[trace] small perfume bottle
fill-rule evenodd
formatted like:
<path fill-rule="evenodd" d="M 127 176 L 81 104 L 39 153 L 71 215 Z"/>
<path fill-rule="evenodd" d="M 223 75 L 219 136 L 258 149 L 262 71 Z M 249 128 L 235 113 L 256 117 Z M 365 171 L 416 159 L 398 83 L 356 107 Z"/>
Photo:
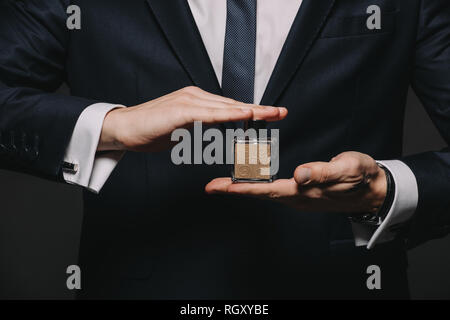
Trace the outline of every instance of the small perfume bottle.
<path fill-rule="evenodd" d="M 234 183 L 245 182 L 252 182 L 256 183 L 261 182 L 272 182 L 275 178 L 271 171 L 272 142 L 273 142 L 270 136 L 268 136 L 265 121 L 250 121 L 245 123 L 245 127 L 246 133 L 253 133 L 239 137 L 235 137 L 233 145 L 234 151 L 234 163 L 232 171 L 232 180 Z M 262 131 L 266 134 L 261 135 Z"/>

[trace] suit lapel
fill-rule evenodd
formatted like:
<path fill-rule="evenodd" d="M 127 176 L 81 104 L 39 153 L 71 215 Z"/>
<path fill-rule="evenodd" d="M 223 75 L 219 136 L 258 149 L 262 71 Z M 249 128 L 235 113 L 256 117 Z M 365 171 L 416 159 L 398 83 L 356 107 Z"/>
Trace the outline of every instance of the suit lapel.
<path fill-rule="evenodd" d="M 336 0 L 303 0 L 302 5 L 294 21 L 274 70 L 267 86 L 261 102 L 264 105 L 274 105 L 286 87 L 287 87 L 295 73 L 303 62 L 309 50 L 312 46 L 318 35 Z"/>
<path fill-rule="evenodd" d="M 188 4 L 187 0 L 146 0 L 156 18 L 172 48 L 194 84 L 199 87 L 209 92 L 217 94 L 221 94 L 221 90 L 208 55 L 193 17 Z"/>
<path fill-rule="evenodd" d="M 217 94 L 222 94 L 221 89 L 216 77 L 210 60 L 191 12 L 187 0 L 179 0 L 166 1 L 158 0 L 146 0 L 174 51 L 194 84 L 207 91 Z M 261 103 L 265 105 L 274 105 L 290 82 L 295 73 L 301 65 L 317 37 L 336 0 L 303 0 L 303 3 L 294 21 L 281 53 L 265 91 Z"/>

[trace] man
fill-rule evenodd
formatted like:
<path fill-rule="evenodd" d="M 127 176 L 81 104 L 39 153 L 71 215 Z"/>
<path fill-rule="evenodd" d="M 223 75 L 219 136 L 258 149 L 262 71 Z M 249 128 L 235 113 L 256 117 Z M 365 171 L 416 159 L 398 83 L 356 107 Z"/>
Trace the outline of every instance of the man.
<path fill-rule="evenodd" d="M 254 298 L 408 298 L 406 247 L 449 233 L 450 149 L 402 158 L 401 153 L 402 128 L 406 93 L 411 83 L 445 140 L 450 140 L 450 3 L 440 0 L 291 0 L 287 1 L 261 0 L 86 1 L 4 1 L 0 4 L 0 129 L 2 133 L 2 166 L 83 186 L 85 209 L 79 262 L 83 272 L 81 298 L 182 298 L 187 299 Z M 280 129 L 280 180 L 270 184 L 231 184 L 229 176 L 224 165 L 174 165 L 170 160 L 169 137 L 174 128 L 186 127 L 198 120 L 210 124 L 252 119 L 273 121 L 267 127 Z M 66 25 L 70 4 L 81 9 L 81 29 L 69 30 Z M 70 85 L 72 97 L 52 93 L 64 80 Z M 366 281 L 373 266 L 379 267 L 379 284 Z M 284 108 L 261 107 L 257 105 L 280 106 Z"/>

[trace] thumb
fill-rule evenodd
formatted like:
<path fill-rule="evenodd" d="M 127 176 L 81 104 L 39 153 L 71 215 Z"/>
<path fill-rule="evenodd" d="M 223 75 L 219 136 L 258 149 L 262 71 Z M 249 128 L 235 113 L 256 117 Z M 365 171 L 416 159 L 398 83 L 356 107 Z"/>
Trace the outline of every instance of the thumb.
<path fill-rule="evenodd" d="M 297 184 L 302 185 L 311 185 L 328 183 L 338 181 L 340 177 L 339 169 L 338 171 L 334 162 L 311 162 L 297 167 L 294 173 L 294 178 Z"/>

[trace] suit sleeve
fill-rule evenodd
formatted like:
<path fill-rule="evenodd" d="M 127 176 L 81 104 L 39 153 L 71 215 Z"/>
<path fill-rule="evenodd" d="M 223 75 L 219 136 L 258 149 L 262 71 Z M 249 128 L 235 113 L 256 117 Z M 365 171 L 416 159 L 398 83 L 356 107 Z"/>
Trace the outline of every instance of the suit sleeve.
<path fill-rule="evenodd" d="M 419 17 L 419 22 L 413 72 L 411 81 L 413 88 L 425 107 L 429 115 L 448 145 L 450 141 L 450 1 L 430 0 L 423 0 Z M 408 244 L 412 247 L 431 239 L 447 235 L 450 231 L 450 147 L 443 150 L 418 154 L 402 159 L 413 171 L 417 180 L 419 197 L 417 209 L 410 223 L 407 234 Z"/>
<path fill-rule="evenodd" d="M 98 101 L 52 93 L 65 81 L 66 50 L 69 43 L 69 31 L 66 27 L 68 1 L 58 0 L 30 0 L 24 1 L 0 0 L 0 168 L 24 172 L 52 179 L 62 179 L 61 168 L 65 151 L 78 118 L 85 108 Z"/>

